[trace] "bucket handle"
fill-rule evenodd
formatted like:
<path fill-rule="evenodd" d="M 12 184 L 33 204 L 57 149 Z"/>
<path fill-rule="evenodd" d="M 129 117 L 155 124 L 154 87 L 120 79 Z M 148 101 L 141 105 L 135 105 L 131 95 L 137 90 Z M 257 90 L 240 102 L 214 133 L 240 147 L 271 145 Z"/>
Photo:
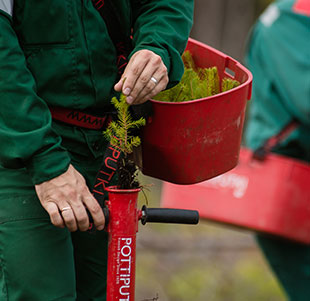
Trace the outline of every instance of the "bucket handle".
<path fill-rule="evenodd" d="M 225 63 L 225 68 L 224 72 L 226 75 L 232 79 L 235 79 L 235 75 L 237 70 L 242 72 L 243 76 L 246 76 L 246 81 L 243 83 L 246 84 L 248 89 L 247 94 L 247 100 L 250 100 L 252 95 L 252 74 L 237 61 L 234 59 L 228 56 L 226 56 Z"/>

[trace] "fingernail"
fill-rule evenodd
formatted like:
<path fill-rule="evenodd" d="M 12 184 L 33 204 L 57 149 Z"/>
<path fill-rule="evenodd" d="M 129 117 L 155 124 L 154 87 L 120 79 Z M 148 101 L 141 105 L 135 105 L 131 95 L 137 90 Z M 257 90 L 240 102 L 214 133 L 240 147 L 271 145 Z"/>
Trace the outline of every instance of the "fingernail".
<path fill-rule="evenodd" d="M 126 98 L 128 104 L 131 104 L 133 101 L 133 97 L 130 96 Z"/>
<path fill-rule="evenodd" d="M 128 95 L 130 94 L 131 90 L 130 88 L 126 88 L 125 90 L 124 88 L 123 94 Z"/>
<path fill-rule="evenodd" d="M 102 225 L 96 228 L 100 231 L 104 229 L 104 225 Z"/>

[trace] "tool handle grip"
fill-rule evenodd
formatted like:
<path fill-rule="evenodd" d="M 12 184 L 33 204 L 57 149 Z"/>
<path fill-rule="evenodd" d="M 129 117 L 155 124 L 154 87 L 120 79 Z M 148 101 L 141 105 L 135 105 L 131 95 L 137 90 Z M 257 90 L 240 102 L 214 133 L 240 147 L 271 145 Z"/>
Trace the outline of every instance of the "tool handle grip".
<path fill-rule="evenodd" d="M 142 207 L 142 213 L 141 222 L 144 226 L 147 222 L 160 223 L 165 223 L 188 224 L 198 224 L 199 220 L 199 215 L 198 211 L 194 210 L 173 209 L 163 208 L 148 208 L 145 206 Z"/>

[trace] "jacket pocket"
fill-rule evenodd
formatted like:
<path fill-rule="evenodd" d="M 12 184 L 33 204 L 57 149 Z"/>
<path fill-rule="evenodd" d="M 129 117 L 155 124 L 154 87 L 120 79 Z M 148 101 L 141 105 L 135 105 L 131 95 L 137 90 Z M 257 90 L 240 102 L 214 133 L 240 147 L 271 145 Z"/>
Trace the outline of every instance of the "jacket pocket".
<path fill-rule="evenodd" d="M 70 0 L 16 0 L 14 4 L 13 18 L 14 22 L 14 27 L 23 46 L 33 45 L 56 44 L 65 44 L 69 42 L 70 38 L 70 21 L 71 17 L 70 6 Z"/>
<path fill-rule="evenodd" d="M 26 47 L 24 52 L 27 59 L 27 65 L 33 76 L 36 82 L 37 94 L 46 101 L 49 105 L 60 106 L 75 107 L 79 102 L 79 96 L 77 90 L 79 78 L 78 71 L 79 73 L 76 53 L 76 49 L 72 47 L 66 46 L 59 47 L 55 46 L 53 47 L 40 47 L 38 48 Z"/>

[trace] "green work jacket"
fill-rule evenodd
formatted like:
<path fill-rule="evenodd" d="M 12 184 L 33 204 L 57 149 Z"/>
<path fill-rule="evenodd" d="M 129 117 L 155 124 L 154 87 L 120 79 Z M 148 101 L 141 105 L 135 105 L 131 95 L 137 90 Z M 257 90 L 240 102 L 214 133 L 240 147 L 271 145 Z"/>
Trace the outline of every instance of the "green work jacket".
<path fill-rule="evenodd" d="M 247 56 L 247 64 L 253 74 L 253 100 L 250 105 L 250 111 L 245 139 L 248 146 L 255 149 L 263 145 L 266 140 L 279 132 L 294 119 L 299 122 L 299 127 L 286 138 L 275 150 L 276 152 L 310 162 L 310 8 L 306 1 L 294 0 L 280 0 L 272 4 L 259 19 L 253 30 L 250 40 Z"/>
<path fill-rule="evenodd" d="M 49 105 L 80 109 L 94 108 L 98 110 L 108 104 L 115 93 L 113 89 L 117 75 L 115 47 L 108 34 L 106 25 L 90 0 L 0 0 L 0 143 L 0 167 L 8 169 L 26 168 L 35 184 L 48 180 L 61 174 L 66 170 L 70 162 L 70 157 L 66 149 L 61 146 L 61 137 L 53 130 Z M 131 55 L 138 50 L 147 49 L 159 54 L 169 71 L 170 86 L 178 82 L 183 74 L 183 64 L 180 56 L 184 50 L 192 24 L 193 0 L 113 0 L 118 8 L 123 30 L 128 36 L 133 35 L 133 47 Z"/>

